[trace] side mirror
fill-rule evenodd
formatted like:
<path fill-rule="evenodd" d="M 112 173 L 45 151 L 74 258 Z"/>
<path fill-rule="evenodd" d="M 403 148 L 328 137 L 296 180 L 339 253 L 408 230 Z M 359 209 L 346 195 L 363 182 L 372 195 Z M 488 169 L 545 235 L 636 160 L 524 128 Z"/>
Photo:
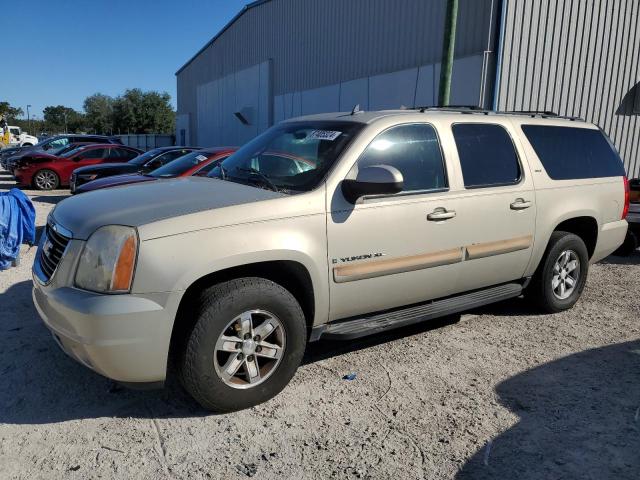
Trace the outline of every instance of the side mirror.
<path fill-rule="evenodd" d="M 394 167 L 387 165 L 375 165 L 360 169 L 355 180 L 351 179 L 343 180 L 341 185 L 343 194 L 349 202 L 354 203 L 363 196 L 374 195 L 394 194 L 403 190 L 403 177 L 401 172 Z"/>

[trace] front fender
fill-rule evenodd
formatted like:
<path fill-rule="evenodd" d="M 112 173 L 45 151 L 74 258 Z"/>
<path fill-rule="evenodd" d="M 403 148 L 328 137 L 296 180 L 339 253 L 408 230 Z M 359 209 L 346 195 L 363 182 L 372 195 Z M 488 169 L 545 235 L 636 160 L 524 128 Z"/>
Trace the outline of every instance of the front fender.
<path fill-rule="evenodd" d="M 314 292 L 316 317 L 314 323 L 325 321 L 328 316 L 328 273 L 326 243 L 326 218 L 324 214 L 317 214 L 292 218 L 209 229 L 142 241 L 133 286 L 133 293 L 172 292 L 183 292 L 196 281 L 210 274 L 235 267 L 271 261 L 291 261 L 299 263 L 309 272 Z"/>

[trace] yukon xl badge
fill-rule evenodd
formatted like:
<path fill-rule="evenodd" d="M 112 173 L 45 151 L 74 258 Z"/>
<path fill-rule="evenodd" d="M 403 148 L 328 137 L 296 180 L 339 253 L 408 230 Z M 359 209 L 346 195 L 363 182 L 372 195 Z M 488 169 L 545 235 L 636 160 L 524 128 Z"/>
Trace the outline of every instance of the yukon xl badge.
<path fill-rule="evenodd" d="M 373 253 L 354 256 L 348 257 L 332 258 L 332 264 L 345 263 L 362 260 L 366 260 L 381 257 L 387 255 L 379 252 L 377 253 Z"/>

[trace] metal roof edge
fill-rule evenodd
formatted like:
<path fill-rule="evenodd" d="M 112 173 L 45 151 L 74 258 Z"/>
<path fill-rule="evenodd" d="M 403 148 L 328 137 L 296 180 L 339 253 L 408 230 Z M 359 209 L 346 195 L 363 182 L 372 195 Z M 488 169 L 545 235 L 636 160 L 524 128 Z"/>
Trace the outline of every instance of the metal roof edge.
<path fill-rule="evenodd" d="M 257 0 L 246 5 L 215 35 L 195 54 L 181 67 L 175 72 L 176 77 L 179 74 L 190 64 L 202 53 L 210 46 L 227 30 L 245 13 L 249 10 L 262 4 L 272 0 Z"/>

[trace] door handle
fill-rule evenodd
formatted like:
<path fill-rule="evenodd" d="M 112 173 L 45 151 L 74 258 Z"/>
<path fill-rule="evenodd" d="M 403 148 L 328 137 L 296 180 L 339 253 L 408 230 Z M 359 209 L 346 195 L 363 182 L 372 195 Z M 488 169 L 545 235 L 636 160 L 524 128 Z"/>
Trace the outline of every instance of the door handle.
<path fill-rule="evenodd" d="M 513 210 L 522 210 L 528 208 L 532 206 L 532 202 L 531 201 L 527 201 L 521 198 L 519 198 L 510 204 L 510 208 Z"/>
<path fill-rule="evenodd" d="M 433 212 L 427 215 L 427 220 L 432 221 L 437 221 L 450 219 L 456 216 L 456 212 L 452 210 L 447 211 L 446 209 L 442 208 L 436 208 Z"/>

